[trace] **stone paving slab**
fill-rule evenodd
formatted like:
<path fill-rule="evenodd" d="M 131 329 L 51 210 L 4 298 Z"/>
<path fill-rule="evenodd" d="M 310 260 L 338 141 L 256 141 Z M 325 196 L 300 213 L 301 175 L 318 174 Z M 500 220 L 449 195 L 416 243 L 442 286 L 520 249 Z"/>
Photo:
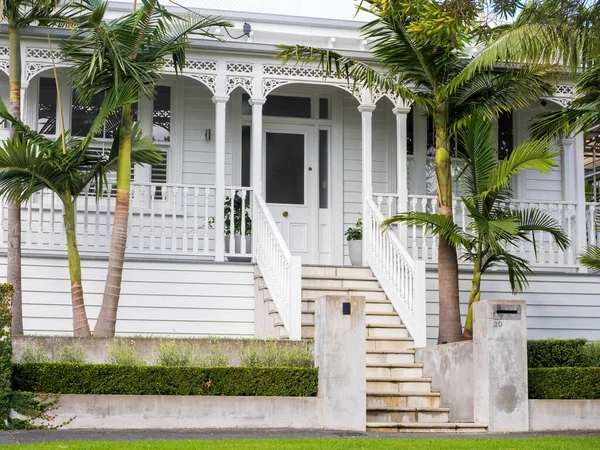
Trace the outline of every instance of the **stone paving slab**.
<path fill-rule="evenodd" d="M 375 438 L 401 439 L 406 438 L 425 438 L 429 439 L 446 438 L 516 438 L 550 436 L 565 436 L 600 437 L 600 431 L 583 431 L 540 433 L 481 433 L 477 434 L 413 433 L 367 433 L 340 431 L 280 429 L 267 430 L 233 429 L 205 430 L 124 430 L 94 429 L 92 430 L 49 430 L 7 431 L 0 432 L 0 444 L 17 444 L 47 442 L 76 441 L 123 441 L 162 440 L 182 440 L 197 439 L 210 440 L 229 439 L 316 438 L 362 439 Z"/>

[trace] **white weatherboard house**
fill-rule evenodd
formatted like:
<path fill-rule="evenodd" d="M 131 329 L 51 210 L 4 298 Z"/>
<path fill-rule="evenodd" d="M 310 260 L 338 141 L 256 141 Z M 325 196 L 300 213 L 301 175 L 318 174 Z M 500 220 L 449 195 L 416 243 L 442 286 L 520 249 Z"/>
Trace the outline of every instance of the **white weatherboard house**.
<path fill-rule="evenodd" d="M 323 79 L 316 68 L 284 65 L 274 58 L 276 44 L 301 44 L 329 48 L 367 59 L 371 58 L 357 29 L 368 17 L 355 14 L 355 3 L 346 0 L 300 1 L 181 0 L 172 10 L 182 12 L 181 5 L 230 19 L 236 26 L 227 33 L 217 30 L 225 42 L 194 39 L 183 75 L 167 70 L 154 99 L 139 102 L 137 114 L 140 126 L 158 142 L 165 159 L 161 166 L 135 168 L 126 266 L 117 329 L 122 336 L 146 334 L 310 337 L 312 319 L 309 299 L 328 293 L 364 294 L 371 303 L 371 322 L 408 331 L 418 346 L 437 336 L 437 242 L 418 228 L 403 228 L 382 234 L 374 227 L 395 211 L 436 209 L 431 125 L 419 109 L 382 92 L 353 89 L 343 80 Z M 598 237 L 592 221 L 597 204 L 586 202 L 586 179 L 595 187 L 595 155 L 587 152 L 583 134 L 563 139 L 559 167 L 546 177 L 533 172 L 522 173 L 513 183 L 518 205 L 542 208 L 557 218 L 570 236 L 573 246 L 563 253 L 544 234 L 537 237 L 541 250 L 535 255 L 528 244 L 513 250 L 530 261 L 535 272 L 528 292 L 519 296 L 528 302 L 529 337 L 600 337 L 600 308 L 597 296 L 600 277 L 585 273 L 576 261 L 579 251 Z M 72 330 L 68 275 L 60 202 L 47 192 L 22 207 L 24 327 L 27 333 L 66 334 Z M 23 113 L 25 122 L 54 137 L 59 130 L 57 100 L 47 33 L 57 41 L 69 31 L 32 28 L 23 31 Z M 88 315 L 94 320 L 99 310 L 106 270 L 114 197 L 109 187 L 98 202 L 93 191 L 79 199 L 78 228 Z M 569 104 L 574 86 L 561 83 L 552 96 L 499 119 L 495 131 L 500 148 L 507 150 L 527 138 L 528 121 L 537 113 Z M 58 54 L 58 75 L 66 125 L 74 134 L 85 133 L 97 107 L 78 105 Z M 362 216 L 365 225 L 363 247 L 364 268 L 349 268 L 348 248 L 343 232 Z M 223 204 L 237 196 L 245 199 L 240 208 L 248 209 L 236 238 L 228 234 L 233 218 L 223 223 Z M 505 272 L 499 271 L 485 277 L 483 298 L 511 298 Z M 8 101 L 8 37 L 0 34 L 0 95 Z M 109 126 L 93 146 L 97 152 L 109 151 L 113 131 Z M 6 247 L 7 208 L 0 209 L 0 246 Z M 111 2 L 112 16 L 130 11 L 132 2 Z M 466 227 L 460 200 L 455 200 L 456 221 Z M 467 265 L 460 278 L 465 297 L 470 284 Z M 244 36 L 243 23 L 250 24 L 252 32 Z"/>

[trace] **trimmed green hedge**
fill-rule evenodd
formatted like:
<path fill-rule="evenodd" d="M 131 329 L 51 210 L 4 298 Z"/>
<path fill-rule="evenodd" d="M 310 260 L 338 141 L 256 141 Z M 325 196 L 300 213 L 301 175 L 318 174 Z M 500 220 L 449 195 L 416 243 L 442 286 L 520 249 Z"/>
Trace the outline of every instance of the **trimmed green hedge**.
<path fill-rule="evenodd" d="M 554 368 L 537 368 L 528 370 L 529 394 L 529 399 L 600 399 L 600 368 L 596 367 L 558 367 Z"/>
<path fill-rule="evenodd" d="M 590 365 L 584 349 L 588 341 L 585 339 L 546 339 L 542 340 L 529 340 L 527 344 L 528 358 L 528 369 L 539 368 L 564 367 L 585 367 Z"/>
<path fill-rule="evenodd" d="M 14 389 L 25 391 L 60 394 L 114 394 L 137 395 L 206 395 L 229 396 L 313 396 L 317 395 L 318 379 L 318 368 L 265 368 L 231 367 L 207 368 L 193 367 L 134 366 L 64 363 L 27 363 L 14 365 L 13 384 Z"/>

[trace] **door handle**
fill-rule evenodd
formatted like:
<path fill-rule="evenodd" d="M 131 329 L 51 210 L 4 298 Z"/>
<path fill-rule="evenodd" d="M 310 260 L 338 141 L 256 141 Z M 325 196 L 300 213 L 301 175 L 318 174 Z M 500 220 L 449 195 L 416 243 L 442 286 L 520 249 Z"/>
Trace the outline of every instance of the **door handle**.
<path fill-rule="evenodd" d="M 283 217 L 288 217 L 288 215 L 289 215 L 287 211 L 284 211 L 282 214 Z"/>

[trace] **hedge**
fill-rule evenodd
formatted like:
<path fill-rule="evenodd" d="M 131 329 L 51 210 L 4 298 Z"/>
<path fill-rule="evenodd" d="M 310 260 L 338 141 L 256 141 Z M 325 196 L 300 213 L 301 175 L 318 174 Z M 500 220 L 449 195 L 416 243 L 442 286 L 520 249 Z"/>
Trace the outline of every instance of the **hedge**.
<path fill-rule="evenodd" d="M 575 367 L 580 367 L 589 366 L 588 358 L 583 350 L 588 341 L 585 339 L 566 339 L 562 340 L 556 339 L 545 339 L 543 340 L 531 340 L 527 342 L 528 362 L 528 368 Z"/>
<path fill-rule="evenodd" d="M 204 368 L 200 367 L 131 366 L 98 364 L 54 363 L 26 363 L 14 365 L 13 386 L 15 390 L 60 394 L 113 394 L 136 395 L 206 395 L 229 396 L 313 396 L 317 395 L 318 377 L 318 368 L 286 368 L 282 367 L 268 368 L 233 367 Z"/>
<path fill-rule="evenodd" d="M 529 399 L 600 399 L 600 368 L 596 367 L 558 367 L 554 368 L 537 368 L 528 370 L 529 394 Z"/>

